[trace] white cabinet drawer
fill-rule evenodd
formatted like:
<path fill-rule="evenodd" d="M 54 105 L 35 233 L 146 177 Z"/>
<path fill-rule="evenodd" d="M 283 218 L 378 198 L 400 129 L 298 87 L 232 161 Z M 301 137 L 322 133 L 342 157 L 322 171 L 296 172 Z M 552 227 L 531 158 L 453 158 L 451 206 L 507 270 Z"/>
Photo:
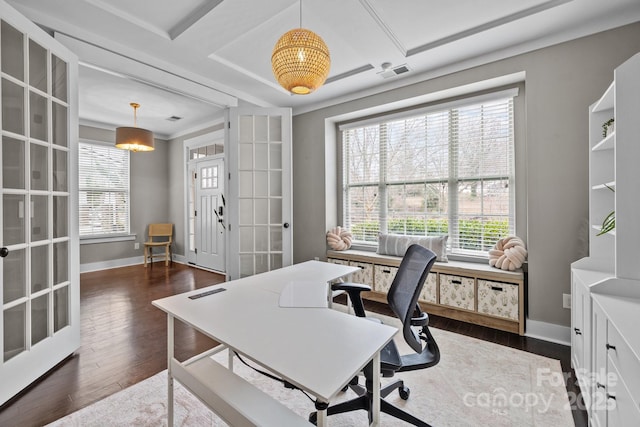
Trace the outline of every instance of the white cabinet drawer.
<path fill-rule="evenodd" d="M 380 265 L 374 265 L 374 278 L 375 282 L 374 289 L 375 291 L 380 292 L 387 293 L 389 290 L 398 270 L 398 267 L 392 267 Z"/>
<path fill-rule="evenodd" d="M 437 273 L 430 272 L 427 277 L 420 295 L 419 299 L 431 303 L 437 303 Z"/>
<path fill-rule="evenodd" d="M 633 399 L 636 403 L 636 405 L 640 405 L 640 360 L 634 354 L 613 324 L 608 321 L 607 340 L 607 344 L 611 347 L 607 350 L 608 360 L 608 365 L 609 371 L 612 371 L 611 367 L 614 365 L 623 377 L 616 379 L 619 382 L 624 382 Z"/>
<path fill-rule="evenodd" d="M 349 261 L 349 265 L 352 266 L 359 267 L 359 270 L 351 274 L 351 282 L 356 283 L 365 284 L 374 287 L 373 272 L 373 264 L 353 261 Z"/>
<path fill-rule="evenodd" d="M 473 278 L 444 274 L 440 274 L 440 304 L 473 311 L 475 307 L 475 291 L 474 280 Z"/>
<path fill-rule="evenodd" d="M 609 372 L 610 381 L 607 389 L 607 393 L 615 397 L 615 401 L 605 397 L 602 403 L 608 410 L 606 415 L 607 421 L 606 427 L 627 427 L 636 425 L 640 417 L 640 412 L 639 403 L 631 396 L 624 383 L 628 379 L 629 375 L 625 375 L 622 381 L 621 376 L 614 366 Z"/>
<path fill-rule="evenodd" d="M 499 317 L 515 320 L 519 320 L 519 286 L 517 285 L 478 279 L 478 312 Z"/>

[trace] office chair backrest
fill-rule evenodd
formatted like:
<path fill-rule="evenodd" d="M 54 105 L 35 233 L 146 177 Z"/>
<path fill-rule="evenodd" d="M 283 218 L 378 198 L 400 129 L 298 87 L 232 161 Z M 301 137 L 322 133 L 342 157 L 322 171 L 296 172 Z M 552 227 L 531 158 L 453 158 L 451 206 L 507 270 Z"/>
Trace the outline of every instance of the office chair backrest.
<path fill-rule="evenodd" d="M 422 343 L 420 339 L 411 327 L 411 319 L 418 308 L 419 313 L 418 301 L 422 288 L 432 266 L 436 259 L 436 255 L 432 251 L 417 244 L 414 244 L 409 247 L 404 256 L 395 277 L 389 290 L 387 299 L 389 306 L 403 323 L 403 335 L 407 343 L 419 354 L 422 350 Z"/>

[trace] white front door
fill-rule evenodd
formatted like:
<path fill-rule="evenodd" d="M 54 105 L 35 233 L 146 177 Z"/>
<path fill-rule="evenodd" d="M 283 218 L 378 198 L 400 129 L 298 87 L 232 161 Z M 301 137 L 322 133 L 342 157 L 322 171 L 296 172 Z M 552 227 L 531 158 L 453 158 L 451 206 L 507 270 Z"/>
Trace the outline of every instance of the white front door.
<path fill-rule="evenodd" d="M 205 160 L 196 162 L 196 189 L 195 196 L 196 200 L 195 233 L 196 265 L 222 272 L 225 272 L 225 223 L 224 216 L 226 212 L 224 193 L 224 162 L 223 157 Z"/>
<path fill-rule="evenodd" d="M 0 302 L 2 306 L 0 317 L 0 404 L 4 403 L 76 350 L 80 344 L 78 219 L 77 190 L 77 59 L 74 55 L 39 28 L 0 0 L 0 57 L 1 151 L 0 246 Z"/>
<path fill-rule="evenodd" d="M 230 258 L 228 262 L 229 276 L 233 279 L 276 269 L 292 264 L 291 143 L 291 110 L 287 108 L 240 108 L 232 107 L 229 112 L 228 161 L 229 177 L 228 204 L 230 208 L 227 220 L 229 224 Z"/>

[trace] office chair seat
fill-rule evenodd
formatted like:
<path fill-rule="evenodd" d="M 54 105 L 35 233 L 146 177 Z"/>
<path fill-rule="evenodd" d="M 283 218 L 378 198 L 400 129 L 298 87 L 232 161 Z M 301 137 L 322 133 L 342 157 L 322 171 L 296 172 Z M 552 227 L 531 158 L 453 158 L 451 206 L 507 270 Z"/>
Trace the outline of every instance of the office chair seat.
<path fill-rule="evenodd" d="M 400 265 L 387 295 L 389 307 L 402 322 L 402 331 L 404 339 L 414 352 L 406 355 L 401 355 L 394 341 L 390 341 L 380 352 L 380 372 L 383 377 L 392 377 L 397 372 L 410 371 L 432 367 L 440 361 L 439 349 L 428 327 L 428 314 L 422 311 L 418 303 L 418 299 L 425 281 L 436 258 L 433 252 L 419 245 L 412 245 L 408 249 Z M 371 423 L 373 402 L 373 364 L 369 363 L 363 370 L 366 382 L 365 388 L 357 383 L 357 377 L 347 386 L 351 388 L 359 395 L 354 399 L 327 407 L 327 415 L 366 409 Z M 427 423 L 387 402 L 384 398 L 397 389 L 402 399 L 407 400 L 411 392 L 401 379 L 380 389 L 380 410 L 386 413 L 416 426 L 429 427 Z M 332 285 L 332 290 L 343 290 L 347 292 L 357 317 L 366 317 L 361 295 L 362 291 L 371 291 L 371 286 L 353 283 L 340 283 Z M 308 417 L 313 424 L 317 418 L 315 411 Z M 380 320 L 367 317 L 367 320 L 380 321 Z"/>

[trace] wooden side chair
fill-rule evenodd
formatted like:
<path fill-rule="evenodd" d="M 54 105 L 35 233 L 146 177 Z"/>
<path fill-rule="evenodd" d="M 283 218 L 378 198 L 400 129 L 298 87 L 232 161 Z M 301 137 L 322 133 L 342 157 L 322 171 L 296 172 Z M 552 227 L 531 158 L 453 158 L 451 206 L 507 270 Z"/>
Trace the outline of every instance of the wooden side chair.
<path fill-rule="evenodd" d="M 165 266 L 168 266 L 170 261 L 172 261 L 172 255 L 171 248 L 173 233 L 173 224 L 169 223 L 158 223 L 156 224 L 149 224 L 148 235 L 149 239 L 144 244 L 144 266 L 147 267 L 147 260 L 153 265 L 153 258 L 163 257 L 165 261 Z M 155 254 L 153 252 L 153 248 L 164 248 L 164 252 Z"/>

